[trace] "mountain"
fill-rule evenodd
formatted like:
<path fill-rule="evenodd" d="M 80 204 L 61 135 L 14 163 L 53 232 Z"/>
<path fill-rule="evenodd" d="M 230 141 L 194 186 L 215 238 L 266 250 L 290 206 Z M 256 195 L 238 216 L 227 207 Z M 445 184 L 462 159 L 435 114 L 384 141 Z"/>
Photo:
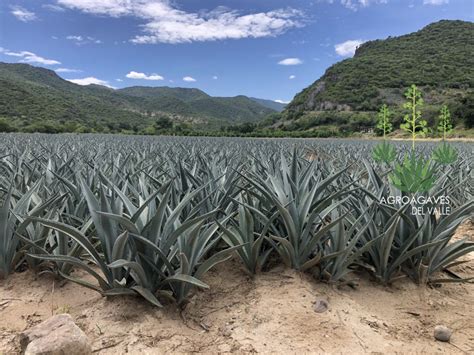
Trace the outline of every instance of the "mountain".
<path fill-rule="evenodd" d="M 425 101 L 424 116 L 431 124 L 436 119 L 440 105 L 446 102 L 452 111 L 462 112 L 460 108 L 467 97 L 472 95 L 474 84 L 474 23 L 470 22 L 444 20 L 429 25 L 417 32 L 401 36 L 366 42 L 357 49 L 353 58 L 341 61 L 328 68 L 323 76 L 298 94 L 287 106 L 279 125 L 289 130 L 308 129 L 320 126 L 335 126 L 342 129 L 355 129 L 359 126 L 373 126 L 376 112 L 382 103 L 387 103 L 394 112 L 395 123 L 399 122 L 403 116 L 402 104 L 405 100 L 404 92 L 412 83 L 421 88 Z"/>
<path fill-rule="evenodd" d="M 154 123 L 159 118 L 169 120 L 176 124 L 184 124 L 194 129 L 218 127 L 225 125 L 259 121 L 275 111 L 245 96 L 227 97 L 212 97 L 198 89 L 161 87 L 132 87 L 116 90 L 98 85 L 81 86 L 63 79 L 53 71 L 25 64 L 0 63 L 0 117 L 4 117 L 13 128 L 28 131 L 38 131 L 44 125 L 59 126 L 68 131 L 72 130 L 118 131 L 129 130 L 140 131 Z"/>
<path fill-rule="evenodd" d="M 274 110 L 278 112 L 282 112 L 286 106 L 287 105 L 276 101 L 270 100 L 262 99 L 251 97 L 250 98 L 250 99 L 264 106 Z"/>

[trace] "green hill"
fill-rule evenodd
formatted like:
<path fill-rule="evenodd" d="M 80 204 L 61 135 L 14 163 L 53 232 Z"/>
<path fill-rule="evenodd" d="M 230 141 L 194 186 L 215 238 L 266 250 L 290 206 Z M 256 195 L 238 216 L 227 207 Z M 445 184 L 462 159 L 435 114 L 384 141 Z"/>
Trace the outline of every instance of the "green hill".
<path fill-rule="evenodd" d="M 375 113 L 384 102 L 390 105 L 395 112 L 395 124 L 399 123 L 403 116 L 402 104 L 404 100 L 404 90 L 413 83 L 421 88 L 425 101 L 425 117 L 431 124 L 435 121 L 442 103 L 447 103 L 452 112 L 456 112 L 455 119 L 457 124 L 462 124 L 462 118 L 469 121 L 462 109 L 470 100 L 474 86 L 474 23 L 470 22 L 444 20 L 429 25 L 417 32 L 402 36 L 366 42 L 357 49 L 353 58 L 344 60 L 328 68 L 322 77 L 298 94 L 286 108 L 283 114 L 284 119 L 277 124 L 281 128 L 288 130 L 307 130 L 322 126 L 334 126 L 338 129 L 354 131 L 361 127 L 370 127 L 374 125 Z"/>
<path fill-rule="evenodd" d="M 286 106 L 286 104 L 285 104 L 271 100 L 262 99 L 251 97 L 250 98 L 250 99 L 264 106 L 272 109 L 278 112 L 279 112 L 283 111 Z"/>
<path fill-rule="evenodd" d="M 203 129 L 247 122 L 256 122 L 275 111 L 244 96 L 229 98 L 214 98 L 197 89 L 161 87 L 133 87 L 117 90 L 97 85 L 81 86 L 62 79 L 54 71 L 25 64 L 0 63 L 0 131 L 4 125 L 9 129 L 28 131 L 109 131 L 114 132 L 126 130 L 140 131 L 153 124 L 159 118 L 168 120 L 175 124 L 182 124 L 197 129 Z"/>

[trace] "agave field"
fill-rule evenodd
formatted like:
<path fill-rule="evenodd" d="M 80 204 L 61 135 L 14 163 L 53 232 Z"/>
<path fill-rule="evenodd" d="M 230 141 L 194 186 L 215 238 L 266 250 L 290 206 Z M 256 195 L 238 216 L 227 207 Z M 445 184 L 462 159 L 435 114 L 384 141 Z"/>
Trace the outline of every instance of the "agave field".
<path fill-rule="evenodd" d="M 429 163 L 437 173 L 428 192 L 402 192 L 388 179 L 393 170 L 387 163 L 374 161 L 371 153 L 377 141 L 321 140 L 266 140 L 233 138 L 143 137 L 100 135 L 0 135 L 0 278 L 7 278 L 11 273 L 29 268 L 39 273 L 47 272 L 95 290 L 105 296 L 136 295 L 159 307 L 166 301 L 183 306 L 196 288 L 208 288 L 202 277 L 210 269 L 232 257 L 240 259 L 243 270 L 252 276 L 279 264 L 312 274 L 318 281 L 353 285 L 355 273 L 363 273 L 384 284 L 390 284 L 398 278 L 407 277 L 419 284 L 470 280 L 457 277 L 449 268 L 462 262 L 462 256 L 474 250 L 474 242 L 453 237 L 458 226 L 474 214 L 473 144 L 453 143 L 460 158 L 450 164 Z M 398 160 L 412 145 L 397 141 L 394 145 Z M 417 154 L 429 154 L 435 147 L 434 143 L 418 143 Z"/>

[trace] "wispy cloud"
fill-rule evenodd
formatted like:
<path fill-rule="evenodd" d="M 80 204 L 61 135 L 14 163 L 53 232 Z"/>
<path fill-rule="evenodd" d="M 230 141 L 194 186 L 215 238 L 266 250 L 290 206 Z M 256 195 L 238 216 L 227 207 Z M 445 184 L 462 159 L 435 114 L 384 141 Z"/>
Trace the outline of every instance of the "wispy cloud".
<path fill-rule="evenodd" d="M 186 82 L 195 82 L 198 81 L 194 78 L 190 76 L 184 76 L 182 80 Z"/>
<path fill-rule="evenodd" d="M 51 11 L 58 12 L 63 12 L 66 10 L 62 7 L 57 5 L 51 4 L 45 4 L 41 7 Z"/>
<path fill-rule="evenodd" d="M 83 45 L 91 43 L 100 44 L 102 43 L 102 41 L 93 37 L 89 36 L 75 35 L 70 35 L 65 37 L 67 38 L 65 39 L 72 41 L 77 45 Z"/>
<path fill-rule="evenodd" d="M 299 10 L 287 8 L 264 12 L 244 14 L 226 7 L 221 6 L 211 11 L 188 12 L 176 8 L 171 1 L 165 0 L 57 0 L 59 5 L 87 13 L 114 17 L 131 16 L 142 19 L 146 22 L 141 26 L 145 34 L 136 36 L 130 40 L 136 44 L 153 43 L 183 43 L 201 41 L 211 41 L 229 39 L 272 37 L 282 34 L 292 28 L 302 27 L 304 23 L 304 14 Z"/>
<path fill-rule="evenodd" d="M 149 75 L 149 76 L 144 73 L 134 71 L 130 71 L 126 76 L 128 78 L 133 79 L 137 79 L 155 81 L 164 80 L 164 78 L 160 75 L 155 74 Z"/>
<path fill-rule="evenodd" d="M 77 69 L 63 68 L 59 68 L 54 70 L 58 73 L 78 73 L 83 71 Z"/>
<path fill-rule="evenodd" d="M 16 57 L 21 58 L 18 62 L 35 64 L 50 65 L 58 65 L 62 63 L 58 61 L 51 59 L 47 59 L 37 55 L 34 53 L 28 51 L 14 52 L 8 50 L 3 48 L 0 48 L 0 53 L 4 54 L 4 55 Z"/>
<path fill-rule="evenodd" d="M 218 76 L 214 75 L 212 78 L 213 80 L 217 80 L 218 78 Z"/>
<path fill-rule="evenodd" d="M 388 0 L 319 0 L 325 2 L 332 4 L 337 3 L 338 3 L 345 7 L 354 11 L 356 11 L 361 8 L 365 8 L 371 5 L 380 4 L 384 4 L 388 3 Z"/>
<path fill-rule="evenodd" d="M 289 78 L 291 80 L 295 79 L 297 77 L 294 75 L 290 75 Z"/>
<path fill-rule="evenodd" d="M 93 84 L 105 86 L 111 88 L 115 88 L 109 84 L 108 81 L 103 80 L 93 77 L 85 77 L 87 78 L 75 79 L 68 79 L 68 81 L 69 81 L 76 84 L 84 86 Z"/>
<path fill-rule="evenodd" d="M 37 18 L 36 14 L 20 6 L 11 6 L 11 14 L 13 15 L 19 20 L 23 22 L 27 22 L 36 20 Z"/>
<path fill-rule="evenodd" d="M 278 62 L 279 65 L 289 66 L 298 65 L 302 64 L 303 62 L 301 59 L 297 58 L 287 58 Z"/>
<path fill-rule="evenodd" d="M 335 50 L 338 55 L 346 57 L 348 56 L 352 56 L 354 55 L 356 50 L 361 44 L 365 42 L 364 40 L 358 39 L 356 40 L 349 40 L 335 45 Z"/>
<path fill-rule="evenodd" d="M 438 6 L 442 5 L 449 4 L 449 0 L 424 0 L 423 3 L 425 5 L 429 5 Z"/>
<path fill-rule="evenodd" d="M 283 104 L 287 104 L 291 101 L 280 100 L 282 99 L 278 99 L 274 100 L 275 102 Z"/>

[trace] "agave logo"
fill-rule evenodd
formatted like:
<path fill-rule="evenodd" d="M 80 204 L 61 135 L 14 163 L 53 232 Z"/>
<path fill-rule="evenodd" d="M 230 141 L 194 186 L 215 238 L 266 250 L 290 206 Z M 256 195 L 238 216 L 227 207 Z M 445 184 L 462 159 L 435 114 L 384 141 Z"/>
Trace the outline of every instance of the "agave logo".
<path fill-rule="evenodd" d="M 451 207 L 450 205 L 451 201 L 449 196 L 444 195 L 432 197 L 433 196 L 425 196 L 421 195 L 415 196 L 403 196 L 393 196 L 383 197 L 380 199 L 380 203 L 394 205 L 404 205 L 411 204 L 411 215 L 423 215 L 428 214 L 433 215 L 446 216 L 451 213 Z"/>
<path fill-rule="evenodd" d="M 452 130 L 451 117 L 448 107 L 445 105 L 441 108 L 438 125 L 438 131 L 442 133 L 442 142 L 433 152 L 430 158 L 427 159 L 422 156 L 417 156 L 415 149 L 415 144 L 417 137 L 424 137 L 428 131 L 427 126 L 427 122 L 422 118 L 421 109 L 423 102 L 421 91 L 413 84 L 405 93 L 407 100 L 403 107 L 409 112 L 404 116 L 404 123 L 399 127 L 411 134 L 411 149 L 410 153 L 406 154 L 401 162 L 395 162 L 398 154 L 396 148 L 386 140 L 386 135 L 392 131 L 392 125 L 390 121 L 390 109 L 384 104 L 381 108 L 378 114 L 378 119 L 377 128 L 383 132 L 383 142 L 375 146 L 372 153 L 373 159 L 378 162 L 383 162 L 392 168 L 389 178 L 390 183 L 399 190 L 410 194 L 428 192 L 433 186 L 437 179 L 438 164 L 447 165 L 455 163 L 458 158 L 457 150 L 446 142 L 446 134 Z"/>

